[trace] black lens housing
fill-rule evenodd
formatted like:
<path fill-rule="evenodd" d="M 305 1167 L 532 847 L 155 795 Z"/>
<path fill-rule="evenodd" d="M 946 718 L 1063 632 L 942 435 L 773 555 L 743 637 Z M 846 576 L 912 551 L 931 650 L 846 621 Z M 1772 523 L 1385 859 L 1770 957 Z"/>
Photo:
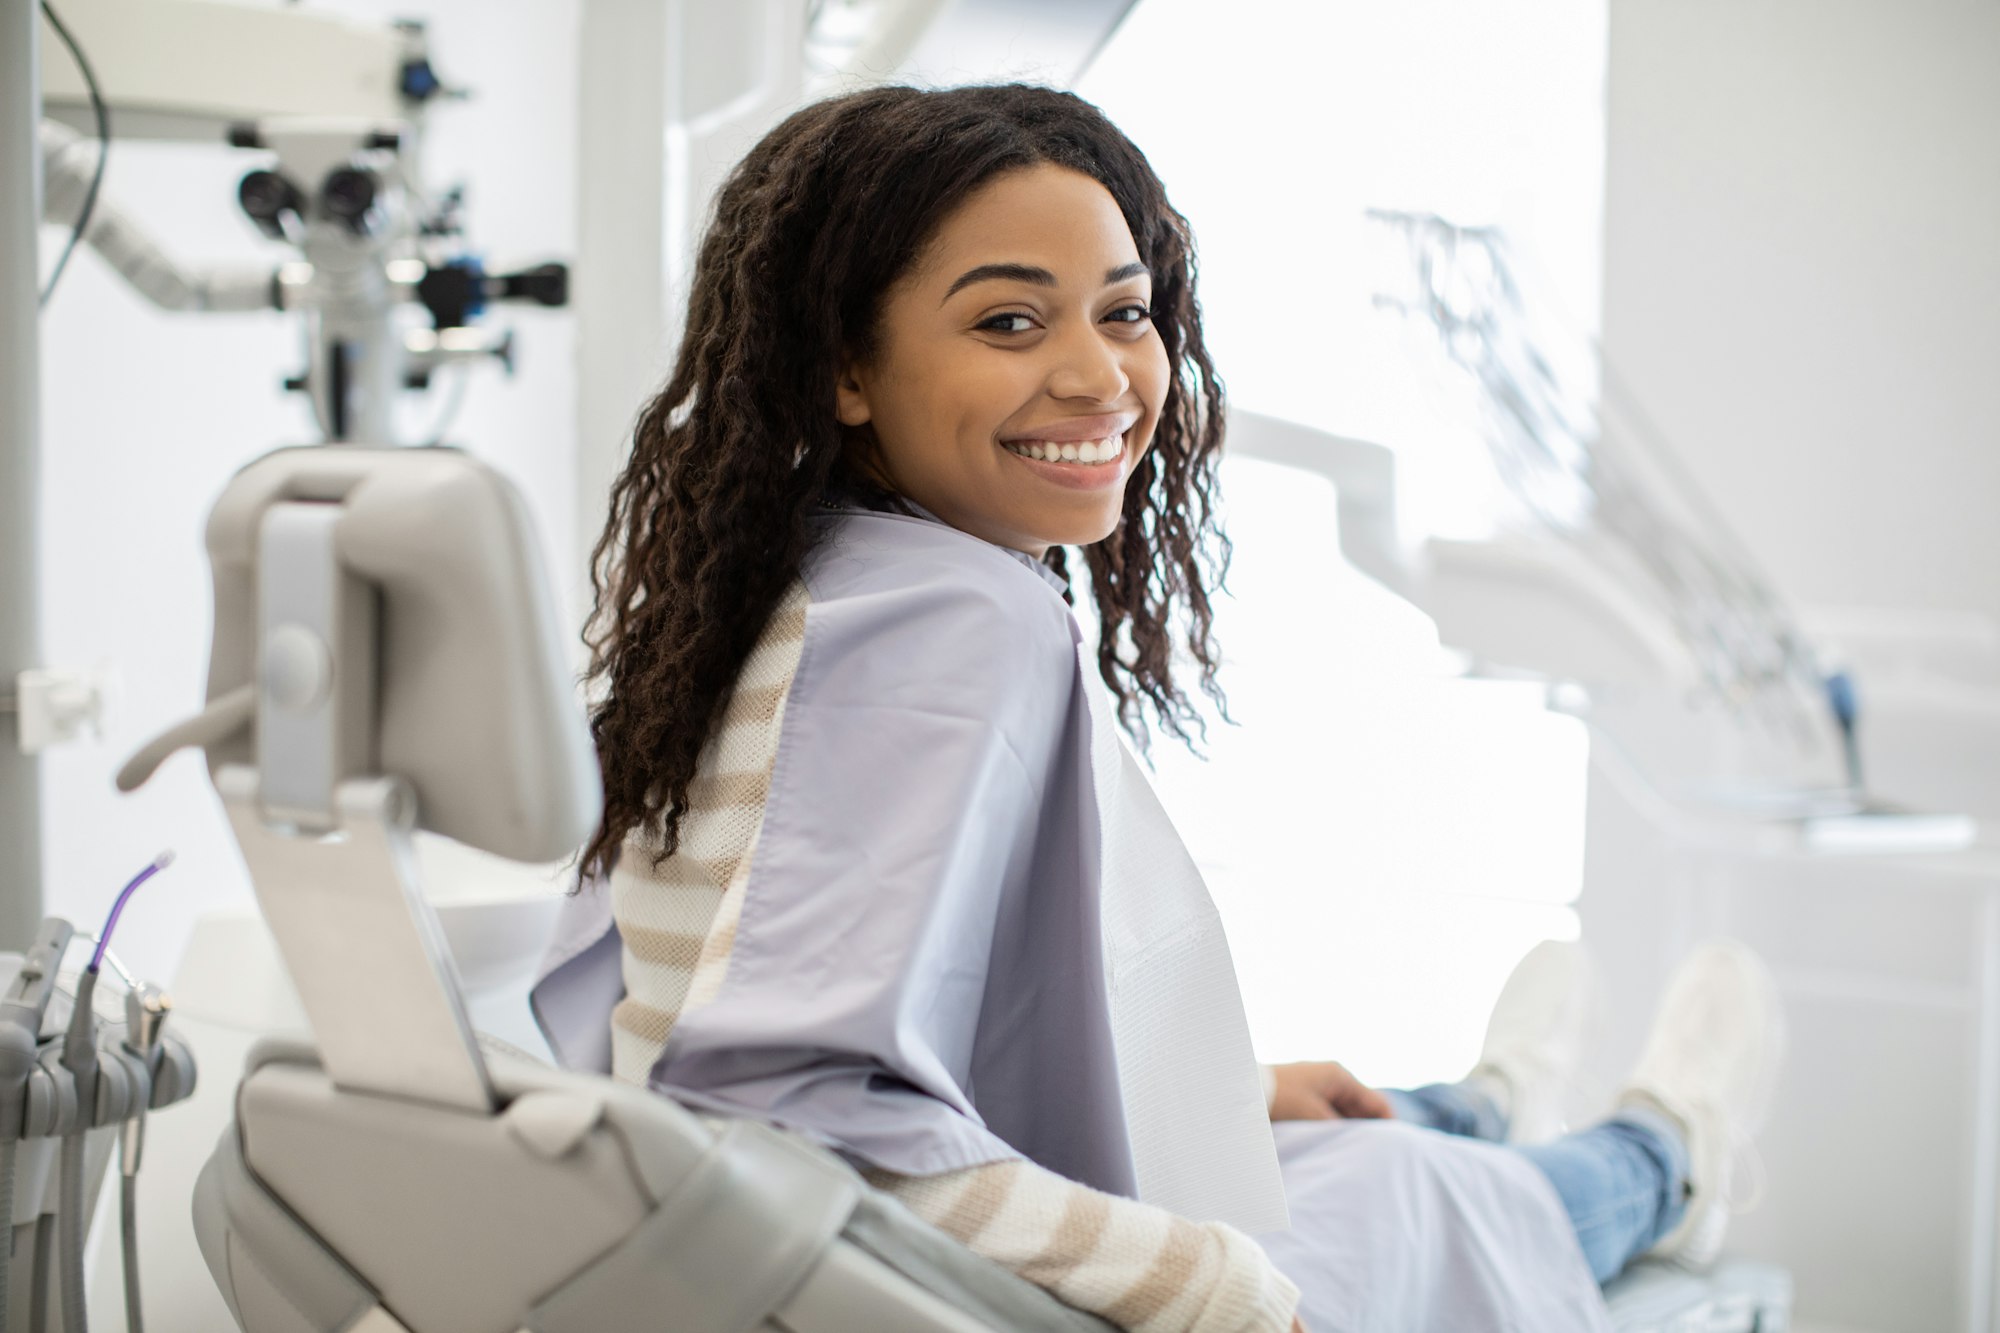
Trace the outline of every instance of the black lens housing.
<path fill-rule="evenodd" d="M 239 204 L 261 231 L 273 239 L 285 239 L 283 219 L 288 214 L 302 214 L 304 201 L 302 194 L 294 184 L 278 172 L 266 169 L 257 169 L 246 174 L 239 183 Z"/>
<path fill-rule="evenodd" d="M 328 173 L 321 185 L 320 206 L 325 215 L 341 223 L 357 235 L 366 235 L 373 231 L 379 217 L 375 207 L 380 188 L 378 179 L 373 172 L 353 167 L 338 167 Z"/>

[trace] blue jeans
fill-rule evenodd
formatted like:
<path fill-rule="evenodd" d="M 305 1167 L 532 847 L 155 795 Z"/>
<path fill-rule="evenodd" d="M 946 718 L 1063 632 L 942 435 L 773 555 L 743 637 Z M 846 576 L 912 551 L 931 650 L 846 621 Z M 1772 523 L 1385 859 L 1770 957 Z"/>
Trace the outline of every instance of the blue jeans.
<path fill-rule="evenodd" d="M 1685 1212 L 1689 1165 L 1687 1147 L 1676 1126 L 1666 1117 L 1630 1106 L 1603 1123 L 1545 1144 L 1516 1147 L 1552 1182 L 1574 1226 L 1593 1275 L 1603 1284 L 1675 1227 Z M 1490 1099 L 1469 1085 L 1454 1084 L 1385 1092 L 1398 1119 L 1446 1133 L 1501 1142 L 1508 1126 Z"/>

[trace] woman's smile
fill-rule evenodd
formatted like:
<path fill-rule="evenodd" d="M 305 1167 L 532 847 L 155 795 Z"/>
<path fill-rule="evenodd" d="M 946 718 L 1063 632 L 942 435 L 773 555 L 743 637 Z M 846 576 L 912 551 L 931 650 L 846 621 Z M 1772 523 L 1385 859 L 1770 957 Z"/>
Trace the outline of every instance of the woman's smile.
<path fill-rule="evenodd" d="M 1129 469 L 1127 435 L 1139 418 L 1130 413 L 1065 419 L 1030 427 L 1000 440 L 1000 447 L 1032 467 L 1035 473 L 1054 484 L 1088 490 L 1121 485 Z"/>
<path fill-rule="evenodd" d="M 1058 485 L 1083 489 L 1093 489 L 1122 486 L 1127 470 L 1127 452 L 1123 433 L 1101 439 L 1067 442 L 1036 440 L 1002 441 L 1001 447 L 1045 480 Z"/>

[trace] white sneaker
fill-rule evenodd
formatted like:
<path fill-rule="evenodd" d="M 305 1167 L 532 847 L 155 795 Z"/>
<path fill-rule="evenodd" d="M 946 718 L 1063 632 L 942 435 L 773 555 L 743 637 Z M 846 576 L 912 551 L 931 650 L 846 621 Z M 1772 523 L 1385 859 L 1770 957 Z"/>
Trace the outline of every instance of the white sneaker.
<path fill-rule="evenodd" d="M 1564 1130 L 1563 1104 L 1585 1045 L 1599 982 L 1595 962 L 1580 943 L 1544 941 L 1529 951 L 1511 973 L 1493 1007 L 1478 1063 L 1465 1080 L 1490 1093 L 1508 1118 L 1507 1142 L 1519 1144 L 1549 1142 Z"/>
<path fill-rule="evenodd" d="M 1783 1054 L 1786 1025 L 1776 983 L 1758 956 L 1740 941 L 1718 940 L 1699 946 L 1675 971 L 1662 998 L 1645 1050 L 1617 1102 L 1662 1112 L 1682 1128 L 1689 1153 L 1688 1207 L 1682 1222 L 1647 1253 L 1694 1269 L 1708 1266 L 1719 1256 L 1731 1213 L 1749 1208 L 1756 1200 L 1731 1201 L 1742 1155 L 1755 1168 L 1750 1139 L 1765 1121 Z"/>

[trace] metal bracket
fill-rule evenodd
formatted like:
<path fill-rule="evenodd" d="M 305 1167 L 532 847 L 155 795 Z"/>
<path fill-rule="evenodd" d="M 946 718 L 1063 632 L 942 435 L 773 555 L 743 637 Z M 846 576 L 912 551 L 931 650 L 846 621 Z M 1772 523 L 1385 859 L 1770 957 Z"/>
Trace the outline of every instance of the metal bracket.
<path fill-rule="evenodd" d="M 331 503 L 282 502 L 266 509 L 260 527 L 258 606 L 258 678 L 256 744 L 266 816 L 323 831 L 337 824 L 336 785 L 372 768 L 378 614 L 374 589 L 342 565 L 335 545 L 343 506 Z"/>
<path fill-rule="evenodd" d="M 98 672 L 31 669 L 19 672 L 10 689 L 0 689 L 0 714 L 15 714 L 19 751 L 33 755 L 58 743 L 76 738 L 86 730 L 100 739 L 104 702 L 104 679 Z"/>
<path fill-rule="evenodd" d="M 435 913 L 422 894 L 412 837 L 417 797 L 408 784 L 388 776 L 341 781 L 334 792 L 335 824 L 325 835 L 267 823 L 258 770 L 234 764 L 223 767 L 215 780 L 259 902 L 310 1021 L 324 1068 L 344 1088 L 401 1096 L 480 1111 L 491 1110 L 494 1094 L 462 1001 L 456 970 Z"/>

